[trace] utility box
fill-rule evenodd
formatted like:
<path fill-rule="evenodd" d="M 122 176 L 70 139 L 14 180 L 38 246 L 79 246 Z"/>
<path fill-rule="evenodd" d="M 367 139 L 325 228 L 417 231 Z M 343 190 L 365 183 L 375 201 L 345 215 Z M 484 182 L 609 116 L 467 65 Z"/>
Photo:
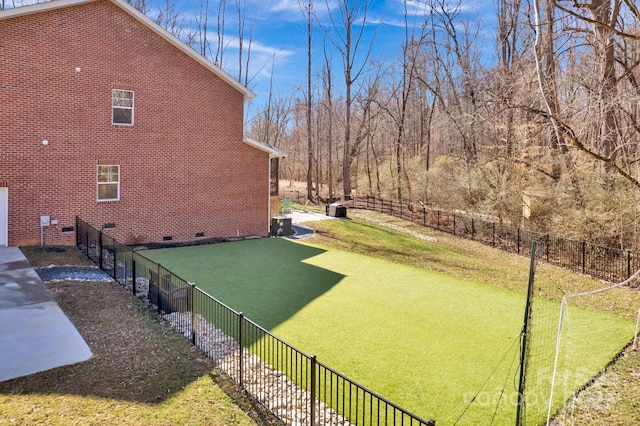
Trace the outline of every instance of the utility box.
<path fill-rule="evenodd" d="M 292 223 L 291 218 L 284 216 L 278 216 L 272 217 L 271 224 L 271 236 L 289 236 L 293 234 Z"/>
<path fill-rule="evenodd" d="M 340 203 L 333 203 L 328 206 L 328 210 L 327 213 L 329 216 L 336 217 L 341 217 L 346 218 L 347 216 L 347 210 L 346 206 Z"/>

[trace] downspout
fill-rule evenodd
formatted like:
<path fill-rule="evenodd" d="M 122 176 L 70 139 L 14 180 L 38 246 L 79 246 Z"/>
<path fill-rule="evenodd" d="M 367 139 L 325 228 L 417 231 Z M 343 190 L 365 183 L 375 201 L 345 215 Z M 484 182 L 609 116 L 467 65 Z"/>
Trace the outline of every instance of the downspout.
<path fill-rule="evenodd" d="M 272 218 L 271 209 L 271 171 L 272 155 L 268 155 L 268 183 L 267 188 L 268 210 L 267 225 L 268 230 L 267 235 L 270 235 L 271 231 L 270 227 L 271 225 L 271 216 Z"/>

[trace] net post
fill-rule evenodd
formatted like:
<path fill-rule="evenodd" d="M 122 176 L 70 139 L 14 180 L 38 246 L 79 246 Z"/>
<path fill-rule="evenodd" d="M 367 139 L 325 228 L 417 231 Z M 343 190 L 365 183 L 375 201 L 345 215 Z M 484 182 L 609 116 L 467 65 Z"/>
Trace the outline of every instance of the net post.
<path fill-rule="evenodd" d="M 535 263 L 537 247 L 537 243 L 534 239 L 531 243 L 529 272 L 527 296 L 526 301 L 523 325 L 521 336 L 522 340 L 521 344 L 520 365 L 520 373 L 518 389 L 518 399 L 515 425 L 520 426 L 524 424 L 525 412 L 525 404 L 524 395 L 526 383 L 527 340 L 530 322 L 532 296 L 535 273 Z"/>

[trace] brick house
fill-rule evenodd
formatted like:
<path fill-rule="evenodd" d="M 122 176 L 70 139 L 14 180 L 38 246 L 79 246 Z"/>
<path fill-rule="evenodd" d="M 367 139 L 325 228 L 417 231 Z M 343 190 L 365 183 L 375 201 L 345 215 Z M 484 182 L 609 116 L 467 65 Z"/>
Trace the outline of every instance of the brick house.
<path fill-rule="evenodd" d="M 0 11 L 0 222 L 0 245 L 53 244 L 74 245 L 76 215 L 125 244 L 167 241 L 181 242 L 213 237 L 264 236 L 269 234 L 271 170 L 283 154 L 273 147 L 244 138 L 244 102 L 254 94 L 123 0 L 60 0 Z"/>

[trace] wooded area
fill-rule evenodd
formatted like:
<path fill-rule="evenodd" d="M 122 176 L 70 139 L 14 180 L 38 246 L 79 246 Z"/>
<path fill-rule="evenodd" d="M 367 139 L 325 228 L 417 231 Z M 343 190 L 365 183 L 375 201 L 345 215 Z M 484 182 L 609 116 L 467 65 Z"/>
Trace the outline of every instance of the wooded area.
<path fill-rule="evenodd" d="M 282 179 L 307 182 L 310 199 L 342 197 L 353 193 L 367 194 L 484 215 L 495 220 L 593 242 L 630 249 L 638 249 L 640 170 L 638 166 L 639 118 L 640 11 L 633 0 L 592 0 L 584 2 L 544 0 L 495 0 L 495 32 L 485 30 L 493 25 L 464 13 L 463 3 L 440 0 L 404 1 L 404 35 L 400 56 L 390 63 L 363 53 L 370 49 L 361 36 L 368 17 L 368 0 L 340 0 L 337 9 L 330 10 L 325 2 L 300 2 L 301 9 L 310 14 L 318 7 L 331 15 L 328 27 L 318 20 L 314 35 L 325 39 L 325 59 L 309 71 L 309 91 L 298 98 L 272 98 L 261 116 L 251 123 L 252 137 L 269 142 L 290 154 L 282 166 Z M 427 11 L 417 19 L 411 12 L 418 2 Z M 331 67 L 329 55 L 339 56 L 342 68 Z M 488 42 L 494 46 L 493 56 L 482 52 Z"/>
<path fill-rule="evenodd" d="M 364 32 L 383 26 L 369 15 L 373 0 L 296 0 L 301 22 L 305 22 L 307 47 L 307 78 L 293 96 L 271 91 L 261 111 L 247 123 L 249 137 L 275 145 L 289 154 L 279 167 L 282 181 L 306 181 L 308 199 L 326 201 L 359 193 L 481 215 L 492 220 L 600 244 L 634 250 L 640 248 L 640 216 L 637 205 L 640 198 L 639 132 L 640 126 L 640 10 L 634 0 L 531 0 L 493 0 L 491 20 L 468 12 L 468 5 L 460 0 L 406 0 L 396 3 L 403 8 L 402 36 L 396 49 L 376 57 L 373 47 L 386 34 L 376 31 L 373 37 Z M 173 0 L 161 1 L 152 8 L 150 0 L 128 0 L 133 5 L 221 67 L 233 61 L 233 76 L 250 88 L 255 77 L 250 71 L 254 25 L 260 13 L 260 0 L 200 0 L 194 16 L 186 17 Z M 231 38 L 238 51 L 230 53 Z M 7 0 L 2 1 L 0 8 L 9 7 Z"/>

